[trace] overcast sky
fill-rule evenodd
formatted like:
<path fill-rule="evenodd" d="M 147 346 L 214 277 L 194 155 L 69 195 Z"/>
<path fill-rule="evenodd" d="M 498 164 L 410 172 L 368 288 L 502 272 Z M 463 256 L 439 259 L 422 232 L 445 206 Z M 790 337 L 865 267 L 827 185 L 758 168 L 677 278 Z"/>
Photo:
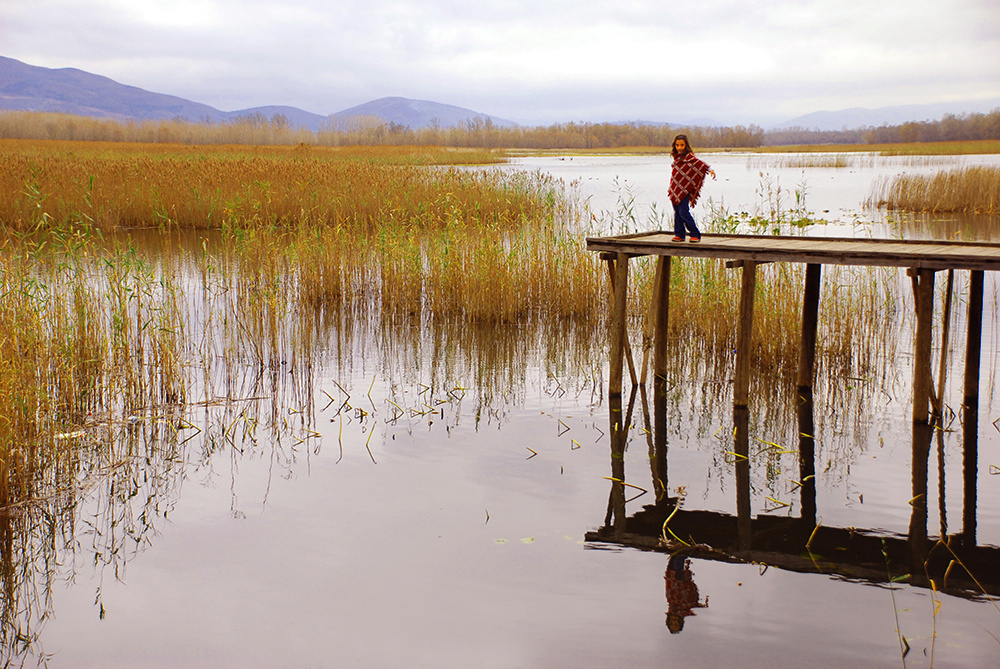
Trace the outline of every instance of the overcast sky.
<path fill-rule="evenodd" d="M 0 0 L 0 55 L 49 68 L 74 67 L 152 91 L 176 95 L 228 111 L 266 105 L 289 105 L 325 115 L 381 97 L 400 96 L 457 105 L 530 125 L 572 121 L 648 120 L 678 122 L 706 120 L 729 124 L 779 121 L 814 111 L 935 103 L 956 104 L 954 111 L 988 111 L 1000 98 L 1000 0 L 543 0 L 349 0 Z"/>

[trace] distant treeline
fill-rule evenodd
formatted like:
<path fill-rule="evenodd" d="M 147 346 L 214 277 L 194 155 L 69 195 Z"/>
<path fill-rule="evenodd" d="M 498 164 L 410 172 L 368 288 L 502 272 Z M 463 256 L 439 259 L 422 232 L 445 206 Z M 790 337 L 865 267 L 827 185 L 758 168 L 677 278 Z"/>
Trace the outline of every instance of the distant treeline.
<path fill-rule="evenodd" d="M 823 131 L 794 128 L 766 131 L 765 145 L 774 146 L 804 144 L 880 144 L 1000 139 L 1000 107 L 986 114 L 974 113 L 960 115 L 946 114 L 938 121 L 909 122 L 897 125 L 886 125 L 834 131 Z"/>
<path fill-rule="evenodd" d="M 477 117 L 455 127 L 435 126 L 417 129 L 396 123 L 386 123 L 374 117 L 356 117 L 346 120 L 332 118 L 318 131 L 293 127 L 286 116 L 253 114 L 222 123 L 192 122 L 184 119 L 135 121 L 97 118 L 45 112 L 0 111 L 0 139 L 109 141 L 147 143 L 346 146 L 361 145 L 410 145 L 526 149 L 611 149 L 627 147 L 670 147 L 674 136 L 683 132 L 695 148 L 746 148 L 802 144 L 875 144 L 1000 139 L 1000 107 L 987 114 L 945 115 L 940 121 L 908 122 L 900 125 L 826 131 L 797 128 L 766 131 L 756 125 L 723 127 L 653 125 L 642 123 L 591 123 L 575 122 L 533 127 L 503 127 Z"/>
<path fill-rule="evenodd" d="M 325 146 L 374 145 L 416 145 L 482 148 L 565 149 L 589 149 L 635 147 L 670 147 L 675 134 L 686 133 L 694 147 L 758 147 L 764 143 L 765 132 L 760 127 L 675 127 L 634 123 L 569 123 L 540 127 L 503 127 L 476 117 L 454 127 L 435 126 L 415 129 L 396 123 L 386 123 L 375 117 L 356 117 L 345 120 L 331 118 L 318 132 L 292 127 L 287 117 L 280 114 L 269 117 L 257 113 L 222 123 L 194 123 L 184 119 L 139 121 L 107 119 L 43 112 L 8 111 L 0 113 L 0 138 L 199 144 L 291 145 L 304 143 Z"/>

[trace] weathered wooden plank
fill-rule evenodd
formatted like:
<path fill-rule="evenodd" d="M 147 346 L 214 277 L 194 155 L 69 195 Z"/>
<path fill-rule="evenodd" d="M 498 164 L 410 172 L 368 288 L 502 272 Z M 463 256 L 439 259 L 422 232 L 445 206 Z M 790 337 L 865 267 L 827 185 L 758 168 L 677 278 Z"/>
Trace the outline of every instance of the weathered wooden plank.
<path fill-rule="evenodd" d="M 930 240 L 889 240 L 721 235 L 704 235 L 700 244 L 669 242 L 666 233 L 654 232 L 614 237 L 588 238 L 587 245 L 590 250 L 622 252 L 632 255 L 655 255 L 679 257 L 696 257 L 763 262 L 792 262 L 862 266 L 912 267 L 919 269 L 943 269 L 1000 270 L 1000 244 L 981 242 L 946 242 Z"/>

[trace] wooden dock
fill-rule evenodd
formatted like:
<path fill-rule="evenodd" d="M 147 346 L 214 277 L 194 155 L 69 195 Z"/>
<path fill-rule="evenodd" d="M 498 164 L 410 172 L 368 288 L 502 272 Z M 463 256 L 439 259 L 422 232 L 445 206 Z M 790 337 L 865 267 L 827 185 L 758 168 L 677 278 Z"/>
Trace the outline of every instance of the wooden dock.
<path fill-rule="evenodd" d="M 641 256 L 658 256 L 654 292 L 653 374 L 663 376 L 666 372 L 666 336 L 669 312 L 670 263 L 673 257 L 713 258 L 726 261 L 728 266 L 742 270 L 733 407 L 747 407 L 750 375 L 750 345 L 757 264 L 773 262 L 803 263 L 807 266 L 803 296 L 802 336 L 798 366 L 798 388 L 812 389 L 822 264 L 908 268 L 915 292 L 916 319 L 913 397 L 913 421 L 926 423 L 934 398 L 931 365 L 931 341 L 935 272 L 948 271 L 949 301 L 954 270 L 970 270 L 969 321 L 965 375 L 965 406 L 978 406 L 978 394 L 983 302 L 983 272 L 1000 270 L 1000 243 L 976 242 L 703 234 L 701 243 L 671 242 L 672 232 L 659 231 L 626 235 L 587 238 L 587 249 L 601 253 L 610 267 L 612 287 L 611 352 L 609 395 L 621 395 L 626 340 L 625 331 L 629 258 Z"/>
<path fill-rule="evenodd" d="M 604 526 L 586 539 L 656 549 L 668 520 L 673 530 L 708 548 L 701 557 L 717 559 L 722 555 L 795 569 L 812 569 L 817 563 L 812 548 L 825 554 L 829 564 L 821 570 L 854 578 L 878 578 L 888 556 L 911 573 L 946 583 L 954 556 L 979 575 L 998 573 L 1000 554 L 995 547 L 979 547 L 977 535 L 978 413 L 985 271 L 1000 271 L 1000 244 L 988 243 L 727 235 L 704 235 L 699 244 L 672 242 L 672 233 L 658 232 L 587 239 L 587 248 L 601 254 L 610 271 L 611 297 L 609 407 L 611 454 L 611 491 Z M 817 478 L 812 391 L 822 268 L 823 264 L 906 268 L 914 289 L 916 317 L 914 336 L 911 487 L 906 504 L 911 517 L 905 539 L 872 529 L 859 538 L 856 527 L 821 529 L 817 508 Z M 667 420 L 666 371 L 671 265 L 673 257 L 713 258 L 741 272 L 733 398 L 733 444 L 736 516 L 678 511 L 667 495 Z M 770 262 L 805 263 L 797 385 L 800 518 L 780 528 L 765 518 L 752 518 L 751 469 L 748 398 L 750 375 L 750 350 L 757 265 Z M 963 500 L 962 531 L 930 541 L 928 530 L 928 465 L 932 435 L 941 434 L 934 422 L 941 416 L 945 359 L 943 354 L 936 397 L 931 366 L 935 274 L 940 271 L 948 273 L 940 349 L 947 352 L 954 271 L 970 271 L 962 427 L 963 433 Z M 630 258 L 655 255 L 658 259 L 645 337 L 652 338 L 654 383 L 652 422 L 648 417 L 644 361 L 641 381 L 632 372 L 633 388 L 626 410 L 622 400 L 623 368 L 628 346 L 625 328 Z M 637 390 L 643 400 L 656 512 L 626 518 L 625 448 Z M 1000 593 L 1000 579 L 991 578 L 989 585 L 975 584 L 984 593 Z"/>

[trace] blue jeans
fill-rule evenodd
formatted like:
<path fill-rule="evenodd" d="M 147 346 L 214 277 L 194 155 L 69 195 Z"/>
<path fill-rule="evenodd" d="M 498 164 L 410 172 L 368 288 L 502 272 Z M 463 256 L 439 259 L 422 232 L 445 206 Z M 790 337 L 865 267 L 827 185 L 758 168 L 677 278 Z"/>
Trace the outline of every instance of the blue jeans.
<path fill-rule="evenodd" d="M 686 234 L 685 228 L 690 232 L 690 236 L 694 238 L 700 238 L 701 234 L 695 223 L 689 208 L 689 197 L 684 197 L 679 204 L 673 205 L 675 214 L 674 225 L 674 234 L 678 237 L 684 238 Z"/>

